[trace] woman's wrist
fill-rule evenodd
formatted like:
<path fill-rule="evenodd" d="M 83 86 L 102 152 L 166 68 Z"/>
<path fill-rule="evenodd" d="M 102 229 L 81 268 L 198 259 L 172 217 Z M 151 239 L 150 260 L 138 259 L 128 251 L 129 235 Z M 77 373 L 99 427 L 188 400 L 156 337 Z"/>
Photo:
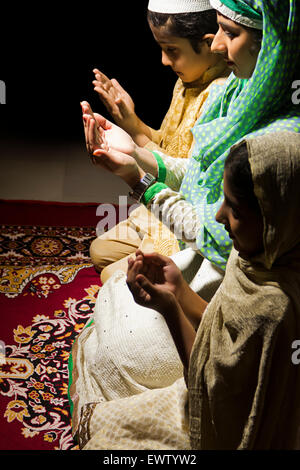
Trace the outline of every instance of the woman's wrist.
<path fill-rule="evenodd" d="M 142 168 L 141 169 L 137 163 L 136 165 L 132 172 L 128 173 L 129 174 L 124 175 L 122 179 L 133 189 L 140 181 L 145 175 L 146 174 L 144 170 Z"/>
<path fill-rule="evenodd" d="M 157 178 L 158 174 L 158 165 L 156 159 L 152 153 L 152 152 L 139 146 L 134 142 L 133 150 L 132 151 L 130 155 L 131 156 L 135 159 L 137 163 L 144 171 L 149 173 L 153 175 L 153 176 Z"/>

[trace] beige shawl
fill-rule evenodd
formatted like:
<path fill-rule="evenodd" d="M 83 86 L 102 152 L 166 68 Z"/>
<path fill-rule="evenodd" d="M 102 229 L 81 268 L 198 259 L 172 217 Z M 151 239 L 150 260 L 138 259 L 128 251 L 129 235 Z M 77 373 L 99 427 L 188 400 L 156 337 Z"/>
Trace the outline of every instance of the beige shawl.
<path fill-rule="evenodd" d="M 255 192 L 260 204 L 264 221 L 264 253 L 248 261 L 241 259 L 236 251 L 232 252 L 223 282 L 206 311 L 197 335 L 191 357 L 188 381 L 189 395 L 191 445 L 193 449 L 291 449 L 300 448 L 300 366 L 292 362 L 293 342 L 300 339 L 300 134 L 285 132 L 261 136 L 247 141 L 249 157 Z"/>

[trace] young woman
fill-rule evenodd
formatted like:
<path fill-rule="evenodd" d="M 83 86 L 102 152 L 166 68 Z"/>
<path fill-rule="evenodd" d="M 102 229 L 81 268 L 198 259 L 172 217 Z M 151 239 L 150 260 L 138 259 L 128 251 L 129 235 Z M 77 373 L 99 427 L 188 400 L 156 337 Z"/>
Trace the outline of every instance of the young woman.
<path fill-rule="evenodd" d="M 205 302 L 190 289 L 176 266 L 169 258 L 154 254 L 139 254 L 129 265 L 127 280 L 135 299 L 139 304 L 157 309 L 165 319 L 187 371 L 186 376 L 187 392 L 182 378 L 167 388 L 146 391 L 137 395 L 104 403 L 95 403 L 84 408 L 78 434 L 81 447 L 85 449 L 153 449 L 169 450 L 182 449 L 214 450 L 221 449 L 267 450 L 272 449 L 300 449 L 300 368 L 292 363 L 292 344 L 300 335 L 300 240 L 299 215 L 300 141 L 300 135 L 292 132 L 282 132 L 247 139 L 233 148 L 225 164 L 224 179 L 224 201 L 215 219 L 225 226 L 233 240 L 234 246 L 227 267 L 223 283 L 208 306 Z"/>
<path fill-rule="evenodd" d="M 155 40 L 162 49 L 162 63 L 172 68 L 178 77 L 174 90 L 171 105 L 158 132 L 146 124 L 136 115 L 133 101 L 115 79 L 110 80 L 96 68 L 94 86 L 101 99 L 112 116 L 116 124 L 130 134 L 136 144 L 148 150 L 157 150 L 176 158 L 187 158 L 192 147 L 193 137 L 191 130 L 200 116 L 204 104 L 212 86 L 222 86 L 230 72 L 222 57 L 212 53 L 210 47 L 217 29 L 216 15 L 208 0 L 175 1 L 171 0 L 166 1 L 150 0 L 148 7 L 148 21 Z M 120 264 L 127 269 L 127 261 L 103 270 L 106 266 L 135 252 L 144 240 L 143 248 L 146 242 L 149 249 L 153 250 L 154 246 L 157 251 L 170 255 L 180 250 L 174 235 L 142 206 L 130 213 L 128 219 L 94 240 L 90 248 L 91 258 L 97 270 L 101 271 L 101 279 L 103 283 Z M 83 103 L 83 112 L 89 108 Z"/>

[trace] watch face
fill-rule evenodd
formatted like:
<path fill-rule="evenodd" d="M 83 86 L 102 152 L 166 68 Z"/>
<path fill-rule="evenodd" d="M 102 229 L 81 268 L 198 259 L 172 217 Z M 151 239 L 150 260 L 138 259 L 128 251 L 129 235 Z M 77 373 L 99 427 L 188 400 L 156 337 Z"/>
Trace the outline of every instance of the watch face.
<path fill-rule="evenodd" d="M 133 190 L 129 195 L 134 199 L 139 202 L 140 202 L 141 199 L 146 190 L 156 181 L 156 178 L 152 175 L 148 173 L 147 173 L 133 189 Z"/>

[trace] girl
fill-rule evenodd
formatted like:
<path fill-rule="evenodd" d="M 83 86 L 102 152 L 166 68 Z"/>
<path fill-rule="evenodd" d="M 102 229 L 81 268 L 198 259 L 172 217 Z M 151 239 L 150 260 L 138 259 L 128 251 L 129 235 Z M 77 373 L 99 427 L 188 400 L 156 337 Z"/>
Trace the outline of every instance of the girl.
<path fill-rule="evenodd" d="M 223 283 L 208 306 L 188 286 L 177 267 L 169 258 L 158 255 L 139 255 L 129 265 L 127 281 L 137 303 L 149 307 L 154 307 L 164 316 L 186 368 L 187 393 L 182 379 L 163 389 L 150 390 L 135 396 L 86 407 L 79 429 L 79 439 L 83 449 L 159 449 L 163 450 L 188 449 L 208 450 L 225 449 L 300 449 L 300 369 L 292 363 L 292 344 L 300 335 L 300 248 L 299 208 L 300 148 L 300 134 L 284 132 L 248 138 L 233 148 L 225 164 L 224 179 L 224 201 L 216 216 L 232 237 L 234 246 L 227 267 Z"/>

